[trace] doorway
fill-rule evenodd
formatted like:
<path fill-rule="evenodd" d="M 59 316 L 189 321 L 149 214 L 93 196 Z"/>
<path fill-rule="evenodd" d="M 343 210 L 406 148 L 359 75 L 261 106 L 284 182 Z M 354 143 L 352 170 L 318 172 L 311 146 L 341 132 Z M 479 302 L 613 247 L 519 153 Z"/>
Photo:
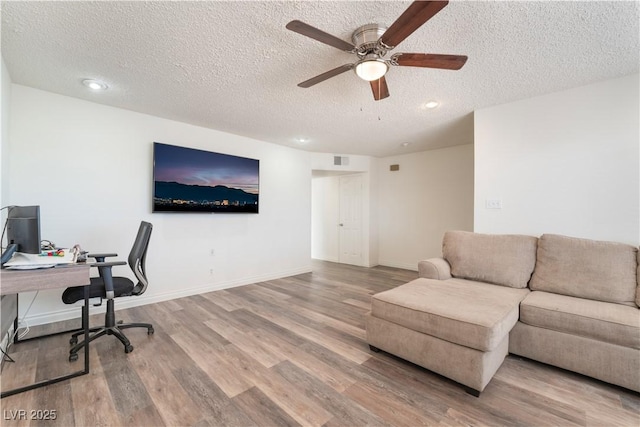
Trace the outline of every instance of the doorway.
<path fill-rule="evenodd" d="M 363 210 L 364 192 L 363 173 L 323 171 L 313 171 L 312 188 L 312 214 L 311 223 L 312 233 L 311 240 L 312 248 L 311 252 L 312 258 L 329 261 L 363 266 L 365 257 L 363 232 L 365 228 L 363 218 L 365 214 Z"/>

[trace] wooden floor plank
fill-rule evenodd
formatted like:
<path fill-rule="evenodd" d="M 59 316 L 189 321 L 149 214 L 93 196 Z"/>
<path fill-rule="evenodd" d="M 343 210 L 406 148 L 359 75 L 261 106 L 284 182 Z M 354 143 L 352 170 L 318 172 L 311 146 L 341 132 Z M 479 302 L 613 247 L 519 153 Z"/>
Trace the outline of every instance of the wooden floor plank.
<path fill-rule="evenodd" d="M 166 364 L 158 364 L 152 355 L 147 355 L 141 350 L 130 356 L 129 360 L 134 367 L 165 424 L 169 426 L 186 425 L 193 425 L 201 420 L 198 409 L 182 386 L 179 380 L 174 376 L 170 365 Z"/>
<path fill-rule="evenodd" d="M 306 397 L 300 387 L 289 382 L 271 369 L 267 369 L 259 363 L 245 354 L 234 346 L 230 345 L 226 349 L 228 358 L 235 368 L 235 372 L 239 375 L 243 375 L 246 380 L 252 383 L 278 405 L 291 417 L 302 425 L 319 426 L 331 418 L 331 414 L 324 410 L 320 404 Z"/>
<path fill-rule="evenodd" d="M 104 359 L 101 354 L 100 360 L 105 367 L 104 373 L 110 392 L 112 398 L 119 415 L 122 420 L 127 420 L 136 415 L 140 411 L 152 405 L 153 403 L 144 384 L 140 379 L 136 371 L 134 366 L 125 359 L 124 363 L 114 363 L 109 361 L 105 364 Z"/>
<path fill-rule="evenodd" d="M 331 348 L 345 357 L 357 363 L 361 363 L 367 360 L 371 356 L 367 349 L 362 347 L 352 347 L 318 331 L 322 325 L 307 319 L 291 311 L 282 311 L 281 307 L 272 305 L 267 302 L 262 302 L 254 300 L 251 296 L 245 295 L 245 298 L 251 301 L 249 310 L 254 312 L 267 319 L 285 328 L 290 330 L 306 339 Z"/>
<path fill-rule="evenodd" d="M 233 398 L 237 406 L 247 415 L 251 418 L 255 425 L 264 426 L 296 427 L 301 425 L 292 418 L 259 389 L 253 386 L 252 388 L 244 392 Z"/>
<path fill-rule="evenodd" d="M 122 422 L 119 417 L 118 412 L 112 399 L 111 394 L 105 376 L 101 375 L 90 374 L 79 378 L 71 383 L 72 388 L 71 395 L 73 402 L 73 413 L 75 417 L 75 424 L 81 426 L 112 426 L 121 424 Z"/>
<path fill-rule="evenodd" d="M 640 395 L 587 377 L 516 356 L 509 356 L 479 398 L 468 395 L 459 384 L 391 355 L 371 352 L 365 340 L 364 315 L 369 310 L 371 295 L 416 279 L 417 272 L 385 267 L 368 268 L 314 261 L 313 272 L 117 311 L 117 319 L 153 323 L 156 333 L 148 336 L 145 328 L 125 330 L 136 350 L 127 355 L 121 343 L 112 336 L 105 336 L 91 344 L 91 374 L 1 400 L 4 426 L 239 426 L 314 426 L 335 427 L 432 425 L 445 427 L 466 425 L 489 426 L 640 426 Z M 12 345 L 9 350 L 17 363 L 5 363 L 1 377 L 3 390 L 54 373 L 77 370 L 82 362 L 68 363 L 68 336 Z M 11 419 L 9 411 L 55 409 L 58 419 L 49 421 Z M 70 322 L 33 328 L 31 334 L 57 330 Z M 103 323 L 104 315 L 91 315 L 91 325 Z"/>
<path fill-rule="evenodd" d="M 354 401 L 347 398 L 345 394 L 339 393 L 316 378 L 299 368 L 290 361 L 285 361 L 275 366 L 274 370 L 290 383 L 295 384 L 302 388 L 306 396 L 320 403 L 323 408 L 332 414 L 331 422 L 334 424 L 341 424 L 347 426 L 355 426 L 372 425 L 383 426 L 388 424 L 382 419 L 369 410 Z"/>
<path fill-rule="evenodd" d="M 216 383 L 213 379 L 196 366 L 184 367 L 173 372 L 174 376 L 178 378 L 183 388 L 189 395 L 194 405 L 198 406 L 198 415 L 202 420 L 194 425 L 252 425 L 251 419 L 238 408 L 233 403 L 230 399 Z"/>
<path fill-rule="evenodd" d="M 252 387 L 252 384 L 244 380 L 241 375 L 235 375 L 233 368 L 226 356 L 226 352 L 227 346 L 210 347 L 206 344 L 198 340 L 196 336 L 186 331 L 171 336 L 174 342 L 186 349 L 188 357 L 211 379 L 222 389 L 227 396 L 231 397 L 243 392 Z"/>
<path fill-rule="evenodd" d="M 334 389 L 339 392 L 343 391 L 355 382 L 353 378 L 347 375 L 340 370 L 300 348 L 295 346 L 278 336 L 265 329 L 260 328 L 255 330 L 251 333 L 252 337 L 268 345 L 271 350 L 281 355 L 283 360 L 290 361 L 299 367 Z"/>
<path fill-rule="evenodd" d="M 411 426 L 426 426 L 439 421 L 439 417 L 426 418 L 424 412 L 407 402 L 398 399 L 383 388 L 375 386 L 371 384 L 360 383 L 356 383 L 344 392 L 345 396 L 364 407 L 369 408 L 372 412 L 392 425 Z"/>

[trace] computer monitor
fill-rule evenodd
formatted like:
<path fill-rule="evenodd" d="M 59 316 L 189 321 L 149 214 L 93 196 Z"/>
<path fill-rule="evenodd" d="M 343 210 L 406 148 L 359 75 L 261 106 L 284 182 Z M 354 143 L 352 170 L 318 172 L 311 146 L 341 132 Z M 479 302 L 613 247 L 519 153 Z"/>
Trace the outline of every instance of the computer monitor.
<path fill-rule="evenodd" d="M 35 254 L 41 253 L 40 216 L 40 206 L 15 206 L 8 209 L 7 220 L 7 241 L 8 245 L 17 244 L 17 252 Z"/>

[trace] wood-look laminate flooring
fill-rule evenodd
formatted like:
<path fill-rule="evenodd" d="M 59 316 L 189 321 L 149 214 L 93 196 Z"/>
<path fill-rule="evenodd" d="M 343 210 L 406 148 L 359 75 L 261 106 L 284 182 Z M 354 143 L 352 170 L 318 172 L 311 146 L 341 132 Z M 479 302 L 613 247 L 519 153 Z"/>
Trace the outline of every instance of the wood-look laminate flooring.
<path fill-rule="evenodd" d="M 640 426 L 640 395 L 590 378 L 510 355 L 479 398 L 467 394 L 459 384 L 385 353 L 371 353 L 366 342 L 363 315 L 368 311 L 372 294 L 394 287 L 417 277 L 415 272 L 386 267 L 366 268 L 315 261 L 311 273 L 118 311 L 117 317 L 126 321 L 152 321 L 156 333 L 149 337 L 143 328 L 125 331 L 136 349 L 127 355 L 115 337 L 102 337 L 91 345 L 91 374 L 1 400 L 3 425 L 90 426 L 138 425 L 143 426 L 439 426 L 478 425 L 502 426 Z M 84 361 L 67 362 L 68 336 L 61 336 L 15 345 L 10 350 L 17 363 L 5 363 L 2 375 L 2 389 L 11 388 L 16 381 L 27 381 L 78 369 Z M 29 411 L 55 411 L 55 420 L 30 419 L 46 413 Z M 18 410 L 26 411 L 26 420 L 12 420 Z M 98 324 L 103 320 L 93 315 L 92 322 Z"/>

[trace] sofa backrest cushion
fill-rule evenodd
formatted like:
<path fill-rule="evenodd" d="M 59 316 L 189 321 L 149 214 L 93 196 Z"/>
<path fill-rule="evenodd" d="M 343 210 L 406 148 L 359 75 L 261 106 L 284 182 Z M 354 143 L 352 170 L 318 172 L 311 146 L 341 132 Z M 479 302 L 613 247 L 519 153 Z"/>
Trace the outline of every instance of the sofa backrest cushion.
<path fill-rule="evenodd" d="M 571 296 L 635 306 L 637 279 L 637 248 L 626 244 L 568 237 L 550 234 L 544 234 L 539 238 L 536 265 L 530 284 L 531 290 L 544 291 Z"/>
<path fill-rule="evenodd" d="M 492 235 L 461 231 L 447 231 L 443 239 L 443 256 L 449 263 L 451 267 L 451 275 L 455 277 L 480 281 L 515 288 L 525 288 L 532 274 L 536 260 L 536 254 L 537 238 L 532 236 L 516 235 Z"/>

